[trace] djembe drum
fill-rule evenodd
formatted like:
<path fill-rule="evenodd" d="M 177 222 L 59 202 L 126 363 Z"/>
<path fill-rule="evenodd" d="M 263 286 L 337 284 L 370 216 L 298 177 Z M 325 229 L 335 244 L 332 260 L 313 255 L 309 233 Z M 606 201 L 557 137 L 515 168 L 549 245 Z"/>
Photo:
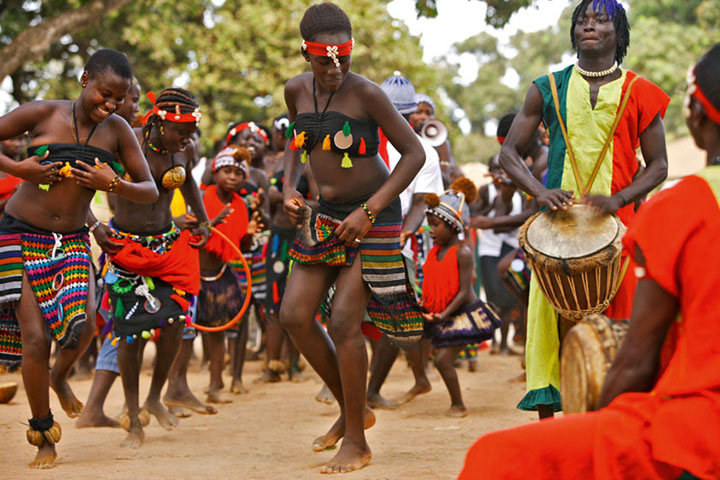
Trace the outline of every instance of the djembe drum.
<path fill-rule="evenodd" d="M 577 321 L 588 315 L 604 312 L 612 300 L 622 280 L 627 264 L 621 270 L 622 237 L 626 228 L 616 215 L 599 215 L 590 207 L 583 205 L 575 205 L 566 210 L 543 211 L 529 218 L 519 231 L 519 242 L 541 290 L 549 302 L 564 318 Z"/>
<path fill-rule="evenodd" d="M 608 371 L 627 333 L 629 321 L 625 320 L 616 323 L 602 315 L 592 315 L 587 317 L 570 329 L 563 342 L 560 366 L 561 374 L 560 390 L 562 398 L 563 413 L 579 413 L 596 410 L 600 394 Z"/>

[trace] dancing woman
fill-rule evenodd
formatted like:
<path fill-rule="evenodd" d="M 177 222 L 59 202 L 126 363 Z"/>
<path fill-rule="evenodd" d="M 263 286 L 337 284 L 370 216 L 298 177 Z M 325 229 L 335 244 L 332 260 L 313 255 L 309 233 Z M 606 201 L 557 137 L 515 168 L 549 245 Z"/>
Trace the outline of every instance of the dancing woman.
<path fill-rule="evenodd" d="M 26 160 L 16 162 L 0 154 L 0 169 L 26 180 L 8 202 L 0 226 L 4 266 L 0 278 L 2 284 L 0 302 L 5 306 L 0 324 L 0 334 L 4 340 L 0 349 L 0 362 L 17 366 L 22 361 L 22 376 L 33 417 L 29 422 L 28 441 L 39 449 L 31 467 L 40 468 L 53 467 L 56 456 L 55 444 L 60 438 L 60 428 L 50 412 L 48 386 L 52 386 L 68 416 L 75 417 L 82 412 L 82 403 L 76 398 L 67 382 L 67 375 L 74 362 L 84 351 L 92 338 L 95 313 L 95 294 L 86 218 L 94 190 L 110 191 L 140 203 L 153 203 L 158 195 L 139 145 L 126 121 L 112 114 L 124 100 L 133 79 L 131 67 L 124 53 L 103 48 L 90 57 L 80 80 L 83 88 L 77 100 L 34 101 L 23 105 L 0 118 L 0 139 L 10 138 L 29 131 L 33 139 Z M 58 340 L 60 351 L 52 370 L 48 370 L 50 347 L 47 330 Z M 122 165 L 134 181 L 122 180 L 116 169 L 115 153 L 122 159 Z"/>
<path fill-rule="evenodd" d="M 334 4 L 326 3 L 309 7 L 299 24 L 303 40 L 302 54 L 312 71 L 293 78 L 286 83 L 285 97 L 291 123 L 287 132 L 291 138 L 285 157 L 284 207 L 293 222 L 298 224 L 305 209 L 302 195 L 296 189 L 307 159 L 320 190 L 320 205 L 313 232 L 319 242 L 296 242 L 290 256 L 295 261 L 280 310 L 280 320 L 301 352 L 329 387 L 341 407 L 341 415 L 327 433 L 314 441 L 313 449 L 319 451 L 329 448 L 344 436 L 342 445 L 332 460 L 321 469 L 325 473 L 340 473 L 360 469 L 371 460 L 371 451 L 365 440 L 364 428 L 374 424 L 375 418 L 365 405 L 365 389 L 368 361 L 361 325 L 366 307 L 374 323 L 401 346 L 416 345 L 421 333 L 422 316 L 415 302 L 402 259 L 399 238 L 402 221 L 398 196 L 416 175 L 424 161 L 423 149 L 411 128 L 376 84 L 351 72 L 352 26 L 345 12 Z M 403 156 L 391 176 L 378 153 L 378 125 Z M 334 282 L 337 287 L 327 334 L 314 318 L 328 289 Z"/>

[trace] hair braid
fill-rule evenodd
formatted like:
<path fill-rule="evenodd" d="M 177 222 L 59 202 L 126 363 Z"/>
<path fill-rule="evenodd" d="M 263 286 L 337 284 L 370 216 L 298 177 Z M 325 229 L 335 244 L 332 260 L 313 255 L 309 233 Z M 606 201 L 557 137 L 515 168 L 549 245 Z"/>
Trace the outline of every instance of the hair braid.
<path fill-rule="evenodd" d="M 342 32 L 347 34 L 352 38 L 352 26 L 349 18 L 345 12 L 338 6 L 332 3 L 322 3 L 310 7 L 306 10 L 300 23 L 300 30 L 302 38 L 308 41 L 312 41 L 319 35 L 325 33 L 333 33 Z"/>
<path fill-rule="evenodd" d="M 176 112 L 178 109 L 181 114 L 194 112 L 199 105 L 192 94 L 187 90 L 180 88 L 170 88 L 162 91 L 156 101 L 156 105 L 163 110 L 170 112 Z M 160 119 L 158 115 L 154 114 L 149 117 L 147 124 L 143 128 L 143 137 L 146 138 L 152 130 L 157 125 Z"/>

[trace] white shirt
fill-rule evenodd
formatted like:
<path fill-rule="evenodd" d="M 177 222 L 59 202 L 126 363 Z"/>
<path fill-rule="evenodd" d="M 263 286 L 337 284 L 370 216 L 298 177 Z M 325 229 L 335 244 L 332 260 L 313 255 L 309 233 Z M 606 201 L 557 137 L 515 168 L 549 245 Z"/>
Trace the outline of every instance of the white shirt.
<path fill-rule="evenodd" d="M 492 229 L 482 230 L 478 248 L 480 256 L 491 256 L 496 257 L 500 256 L 503 243 L 506 243 L 514 248 L 518 248 L 519 244 L 517 239 L 518 229 L 509 232 L 499 233 L 495 233 Z M 519 191 L 516 191 L 512 198 L 512 211 L 507 215 L 512 216 L 522 213 L 522 197 Z M 494 183 L 489 184 L 488 193 L 489 203 L 492 205 L 498 194 L 497 188 Z M 496 217 L 496 212 L 494 207 L 488 215 L 490 217 Z"/>
<path fill-rule="evenodd" d="M 418 139 L 423 147 L 425 154 L 425 160 L 424 164 L 418 173 L 405 190 L 400 195 L 401 207 L 403 220 L 411 208 L 414 194 L 434 193 L 441 196 L 444 191 L 439 156 L 434 147 L 425 139 L 416 134 Z M 387 147 L 390 170 L 392 172 L 399 162 L 401 155 L 393 146 L 389 141 Z M 411 258 L 413 256 L 409 241 L 404 245 L 403 254 Z"/>

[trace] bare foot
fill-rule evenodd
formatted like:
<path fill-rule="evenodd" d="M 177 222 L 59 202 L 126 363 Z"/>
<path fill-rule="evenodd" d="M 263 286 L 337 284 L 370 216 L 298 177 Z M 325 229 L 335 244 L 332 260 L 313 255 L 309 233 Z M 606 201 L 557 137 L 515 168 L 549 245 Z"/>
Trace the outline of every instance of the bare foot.
<path fill-rule="evenodd" d="M 345 422 L 344 415 L 341 415 L 335 423 L 334 423 L 326 434 L 316 438 L 313 442 L 313 450 L 316 452 L 321 452 L 334 446 L 344 435 Z M 371 409 L 366 407 L 364 423 L 364 427 L 366 430 L 372 427 L 376 422 L 376 417 L 374 413 Z"/>
<path fill-rule="evenodd" d="M 277 383 L 281 381 L 281 377 L 278 373 L 271 370 L 265 370 L 261 376 L 253 380 L 253 383 Z"/>
<path fill-rule="evenodd" d="M 63 409 L 70 418 L 78 418 L 82 412 L 84 405 L 74 394 L 67 381 L 68 380 L 61 380 L 54 379 L 51 373 L 50 387 L 55 391 L 58 398 Z"/>
<path fill-rule="evenodd" d="M 167 403 L 166 402 L 166 406 L 169 413 L 180 419 L 185 418 L 192 416 L 192 412 L 181 407 L 167 405 Z"/>
<path fill-rule="evenodd" d="M 219 385 L 216 387 L 212 387 L 212 389 L 215 390 L 215 389 L 219 391 L 220 390 L 224 389 L 224 382 L 221 381 Z M 203 389 L 203 393 L 207 394 L 210 392 L 211 388 L 210 386 L 208 386 Z M 230 371 L 229 376 L 232 376 L 232 372 L 231 373 Z"/>
<path fill-rule="evenodd" d="M 153 415 L 164 429 L 169 431 L 172 430 L 179 425 L 178 418 L 168 412 L 159 400 L 154 400 L 152 401 L 148 400 L 143 408 L 147 409 L 149 413 Z"/>
<path fill-rule="evenodd" d="M 245 394 L 250 392 L 244 387 L 244 386 L 241 380 L 236 380 L 234 381 L 233 381 L 230 388 L 230 392 L 236 394 Z"/>
<path fill-rule="evenodd" d="M 203 403 L 188 390 L 177 395 L 172 395 L 168 391 L 163 398 L 163 401 L 167 407 L 187 409 L 191 410 L 194 412 L 202 414 L 216 414 L 217 410 L 213 406 Z"/>
<path fill-rule="evenodd" d="M 49 469 L 54 467 L 57 454 L 53 445 L 49 445 L 48 443 L 44 443 L 40 448 L 39 446 L 36 456 L 33 461 L 28 464 L 29 468 L 40 469 Z"/>
<path fill-rule="evenodd" d="M 322 467 L 320 471 L 325 474 L 338 473 L 346 473 L 358 470 L 362 468 L 370 462 L 372 454 L 367 443 L 361 446 L 345 441 L 336 454 L 327 464 Z"/>
<path fill-rule="evenodd" d="M 315 397 L 314 397 L 316 401 L 320 403 L 324 403 L 330 405 L 334 404 L 336 400 L 327 386 L 324 383 L 322 388 Z"/>
<path fill-rule="evenodd" d="M 402 404 L 407 403 L 411 401 L 419 395 L 429 393 L 432 389 L 432 385 L 428 382 L 426 383 L 417 383 L 404 395 L 399 399 L 398 403 Z"/>
<path fill-rule="evenodd" d="M 75 423 L 75 428 L 97 428 L 101 427 L 118 428 L 120 427 L 119 422 L 106 416 L 102 410 L 98 411 L 92 411 L 86 407 Z"/>
<path fill-rule="evenodd" d="M 226 398 L 222 396 L 219 390 L 208 390 L 206 401 L 209 403 L 222 404 L 232 403 L 232 400 Z"/>
<path fill-rule="evenodd" d="M 127 436 L 120 445 L 124 448 L 136 449 L 140 448 L 143 444 L 145 435 L 142 427 L 138 421 L 136 425 L 132 425 L 129 431 Z"/>
<path fill-rule="evenodd" d="M 399 404 L 388 400 L 378 393 L 376 394 L 368 395 L 367 400 L 367 404 L 370 408 L 375 409 L 396 410 Z"/>
<path fill-rule="evenodd" d="M 446 412 L 446 416 L 452 418 L 461 418 L 467 416 L 467 411 L 464 405 L 452 405 L 448 411 Z"/>

